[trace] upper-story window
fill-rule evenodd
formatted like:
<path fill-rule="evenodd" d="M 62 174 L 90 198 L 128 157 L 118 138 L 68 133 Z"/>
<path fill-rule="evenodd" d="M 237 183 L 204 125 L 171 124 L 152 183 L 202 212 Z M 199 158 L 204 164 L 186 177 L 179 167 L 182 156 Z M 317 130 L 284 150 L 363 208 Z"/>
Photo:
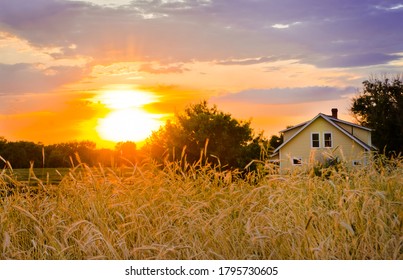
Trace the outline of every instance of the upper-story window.
<path fill-rule="evenodd" d="M 320 146 L 320 140 L 319 133 L 312 133 L 311 136 L 311 147 L 314 148 L 319 148 Z"/>
<path fill-rule="evenodd" d="M 327 132 L 325 133 L 324 134 L 324 147 L 331 147 L 329 148 L 333 147 L 332 138 L 332 133 L 328 132 Z"/>

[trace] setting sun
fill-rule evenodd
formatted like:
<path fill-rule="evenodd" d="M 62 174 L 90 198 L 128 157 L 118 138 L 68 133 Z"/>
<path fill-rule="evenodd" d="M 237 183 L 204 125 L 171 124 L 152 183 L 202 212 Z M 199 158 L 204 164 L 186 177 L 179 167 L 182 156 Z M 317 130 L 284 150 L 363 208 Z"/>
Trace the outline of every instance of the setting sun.
<path fill-rule="evenodd" d="M 103 104 L 111 111 L 106 117 L 98 120 L 97 131 L 102 139 L 115 142 L 126 141 L 141 141 L 147 138 L 153 130 L 157 130 L 162 123 L 160 119 L 161 115 L 156 115 L 149 113 L 141 107 L 154 101 L 155 99 L 150 93 L 134 90 L 112 90 L 104 92 L 95 98 L 94 100 Z"/>
<path fill-rule="evenodd" d="M 139 109 L 123 109 L 125 110 L 120 110 L 110 113 L 105 119 L 100 119 L 97 129 L 98 132 L 103 139 L 112 141 L 116 142 L 125 141 L 141 141 L 145 139 L 150 135 L 152 131 L 158 129 L 161 123 L 151 115 Z"/>

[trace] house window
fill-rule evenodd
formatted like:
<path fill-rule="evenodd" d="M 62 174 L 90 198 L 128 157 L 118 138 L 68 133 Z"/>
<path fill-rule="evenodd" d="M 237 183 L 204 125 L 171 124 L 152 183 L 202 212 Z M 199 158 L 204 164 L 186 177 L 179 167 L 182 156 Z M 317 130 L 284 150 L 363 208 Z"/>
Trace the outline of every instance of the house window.
<path fill-rule="evenodd" d="M 361 161 L 357 160 L 353 160 L 352 164 L 353 162 L 353 166 L 357 166 L 361 165 Z"/>
<path fill-rule="evenodd" d="M 330 149 L 333 145 L 332 144 L 332 134 L 330 133 L 324 133 L 324 147 L 330 147 Z"/>
<path fill-rule="evenodd" d="M 292 160 L 293 165 L 301 165 L 302 163 L 302 159 L 300 158 L 294 157 Z"/>
<path fill-rule="evenodd" d="M 311 147 L 314 148 L 319 148 L 320 146 L 319 133 L 312 133 L 311 136 Z"/>

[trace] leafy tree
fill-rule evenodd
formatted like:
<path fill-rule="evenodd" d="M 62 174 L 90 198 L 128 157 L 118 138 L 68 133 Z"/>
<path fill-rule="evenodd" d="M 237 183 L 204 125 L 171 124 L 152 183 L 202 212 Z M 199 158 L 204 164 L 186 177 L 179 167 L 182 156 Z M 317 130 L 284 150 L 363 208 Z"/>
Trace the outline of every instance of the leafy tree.
<path fill-rule="evenodd" d="M 269 143 L 270 149 L 274 151 L 277 148 L 283 143 L 284 139 L 283 140 L 283 135 L 281 134 L 280 136 L 274 135 L 272 135 L 269 141 Z"/>
<path fill-rule="evenodd" d="M 4 149 L 4 147 L 7 143 L 7 139 L 3 138 L 5 137 L 0 136 L 0 151 L 3 147 Z"/>
<path fill-rule="evenodd" d="M 96 156 L 94 160 L 95 160 L 96 163 L 106 167 L 114 167 L 116 166 L 115 163 L 116 152 L 110 149 L 97 149 L 95 153 Z"/>
<path fill-rule="evenodd" d="M 46 159 L 45 160 L 46 167 L 67 167 L 71 166 L 68 156 L 65 155 L 62 150 L 56 148 L 52 145 L 45 148 Z"/>
<path fill-rule="evenodd" d="M 92 166 L 97 164 L 95 161 L 95 155 L 96 143 L 91 141 L 81 141 L 77 143 L 73 142 L 75 147 L 74 146 L 75 153 L 79 154 L 80 159 L 82 162 Z"/>
<path fill-rule="evenodd" d="M 9 161 L 13 168 L 29 168 L 33 162 L 34 167 L 70 167 L 72 163 L 71 158 L 75 164 L 79 161 L 92 166 L 98 164 L 98 159 L 100 158 L 96 149 L 96 143 L 89 141 L 74 142 L 55 144 L 46 146 L 41 143 L 35 143 L 26 141 L 8 142 L 4 137 L 0 137 L 0 156 L 5 160 Z M 110 164 L 110 159 L 108 159 L 107 164 Z"/>
<path fill-rule="evenodd" d="M 116 151 L 118 156 L 117 160 L 118 165 L 126 164 L 130 161 L 133 165 L 136 162 L 137 158 L 137 148 L 135 143 L 130 141 L 125 141 L 127 142 L 121 142 L 117 143 L 115 147 L 115 151 Z"/>
<path fill-rule="evenodd" d="M 32 142 L 23 141 L 13 142 L 7 142 L 4 138 L 1 141 L 0 150 L 0 154 L 5 160 L 9 161 L 14 168 L 29 168 L 32 161 L 41 168 L 43 159 L 42 154 L 42 144 L 36 144 Z"/>
<path fill-rule="evenodd" d="M 96 159 L 96 143 L 89 141 L 82 141 L 80 142 L 74 141 L 72 142 L 55 144 L 51 145 L 45 147 L 45 151 L 46 157 L 45 163 L 47 167 L 71 167 L 72 162 L 71 161 L 75 164 L 79 163 L 78 160 L 84 163 L 89 165 L 93 165 L 97 164 Z"/>
<path fill-rule="evenodd" d="M 353 102 L 351 110 L 360 124 L 368 127 L 374 130 L 372 134 L 373 144 L 381 151 L 385 151 L 388 155 L 392 152 L 399 153 L 403 153 L 403 80 L 401 75 L 391 80 L 386 77 L 382 80 L 376 78 L 372 78 L 363 82 L 363 90 L 357 97 L 353 98 Z"/>
<path fill-rule="evenodd" d="M 176 114 L 174 122 L 168 121 L 164 127 L 157 131 L 149 138 L 145 147 L 153 158 L 163 162 L 163 159 L 174 160 L 179 160 L 186 156 L 187 162 L 192 163 L 198 162 L 200 159 L 232 168 L 243 168 L 253 159 L 259 159 L 260 151 L 260 143 L 262 139 L 261 135 L 254 137 L 253 132 L 250 126 L 250 122 L 244 122 L 234 119 L 230 114 L 219 111 L 216 106 L 210 107 L 206 101 L 197 104 L 191 105 L 181 114 Z"/>

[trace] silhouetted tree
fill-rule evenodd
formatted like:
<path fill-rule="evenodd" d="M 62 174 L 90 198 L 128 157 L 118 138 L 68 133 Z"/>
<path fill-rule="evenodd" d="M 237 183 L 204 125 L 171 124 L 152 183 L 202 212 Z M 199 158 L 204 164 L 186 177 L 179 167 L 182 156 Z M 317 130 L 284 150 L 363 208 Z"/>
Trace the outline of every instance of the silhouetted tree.
<path fill-rule="evenodd" d="M 368 127 L 374 130 L 372 134 L 373 143 L 381 152 L 384 151 L 388 154 L 392 152 L 400 153 L 403 152 L 403 84 L 402 75 L 391 80 L 386 77 L 382 80 L 376 78 L 372 78 L 363 82 L 363 88 L 359 95 L 353 99 L 351 110 L 360 124 Z"/>
<path fill-rule="evenodd" d="M 262 139 L 262 135 L 254 137 L 253 132 L 250 126 L 250 122 L 239 121 L 233 118 L 230 114 L 219 111 L 216 106 L 209 107 L 206 101 L 187 107 L 183 113 L 176 114 L 174 122 L 167 122 L 165 126 L 158 131 L 154 132 L 147 142 L 146 147 L 152 157 L 163 162 L 163 159 L 174 160 L 181 160 L 184 155 L 187 162 L 194 163 L 202 159 L 203 161 L 207 160 L 211 163 L 216 163 L 220 162 L 221 166 L 226 166 L 232 168 L 242 168 L 253 159 L 259 159 L 260 153 L 260 142 Z"/>
<path fill-rule="evenodd" d="M 4 138 L 0 142 L 1 142 L 0 147 L 0 154 L 3 158 L 11 163 L 14 168 L 29 168 L 31 163 L 32 162 L 36 164 L 40 167 L 42 167 L 42 144 L 36 144 L 32 142 L 23 141 L 13 142 L 7 142 Z"/>
<path fill-rule="evenodd" d="M 269 145 L 271 150 L 275 150 L 277 148 L 283 143 L 284 139 L 283 140 L 283 135 L 278 136 L 276 135 L 272 135 L 269 141 Z"/>
<path fill-rule="evenodd" d="M 25 141 L 9 142 L 4 137 L 0 137 L 0 155 L 5 160 L 10 162 L 13 168 L 29 168 L 33 162 L 35 168 L 48 167 L 56 168 L 61 167 L 70 167 L 74 164 L 81 162 L 91 166 L 97 165 L 99 158 L 95 143 L 90 141 L 73 142 L 48 145 L 46 146 L 41 143 L 36 143 Z M 107 160 L 108 164 L 110 164 L 110 160 Z M 109 152 L 113 154 L 113 150 Z"/>
<path fill-rule="evenodd" d="M 133 164 L 135 164 L 137 160 L 137 148 L 135 143 L 130 141 L 125 141 L 127 142 L 120 142 L 116 144 L 115 149 L 115 150 L 117 154 L 117 163 L 119 166 L 122 165 L 129 164 L 129 162 Z"/>

